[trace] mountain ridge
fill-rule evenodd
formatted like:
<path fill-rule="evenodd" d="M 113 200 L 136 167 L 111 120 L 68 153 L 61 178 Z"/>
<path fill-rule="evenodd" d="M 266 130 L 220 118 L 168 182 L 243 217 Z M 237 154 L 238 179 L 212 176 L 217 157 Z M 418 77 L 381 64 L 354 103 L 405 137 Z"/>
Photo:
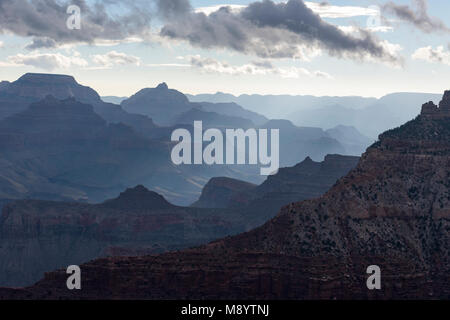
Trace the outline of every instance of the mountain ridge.
<path fill-rule="evenodd" d="M 15 291 L 3 289 L 0 294 L 4 298 L 30 297 L 48 299 L 54 297 L 73 299 L 117 298 L 148 299 L 425 299 L 447 298 L 450 293 L 450 195 L 450 117 L 446 92 L 436 114 L 428 115 L 426 106 L 419 116 L 403 125 L 380 135 L 379 140 L 364 153 L 357 166 L 320 198 L 285 205 L 276 217 L 257 229 L 232 237 L 222 239 L 201 247 L 167 254 L 132 258 L 111 258 L 93 261 L 82 266 L 86 286 L 80 292 L 70 292 L 62 287 L 67 279 L 64 270 L 52 272 L 32 287 Z M 367 275 L 366 268 L 371 265 L 379 265 L 382 273 L 382 289 L 369 291 L 366 286 Z M 139 279 L 147 279 L 151 285 L 143 285 Z"/>

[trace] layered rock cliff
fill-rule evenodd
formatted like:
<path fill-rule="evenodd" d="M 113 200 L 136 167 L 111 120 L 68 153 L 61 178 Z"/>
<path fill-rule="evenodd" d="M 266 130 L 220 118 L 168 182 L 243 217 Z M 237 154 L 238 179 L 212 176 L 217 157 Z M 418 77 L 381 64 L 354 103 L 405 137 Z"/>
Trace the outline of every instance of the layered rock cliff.
<path fill-rule="evenodd" d="M 131 258 L 113 258 L 97 260 L 83 265 L 83 289 L 79 291 L 68 291 L 65 286 L 66 276 L 64 270 L 48 273 L 42 281 L 27 289 L 0 291 L 1 298 L 111 298 L 166 299 L 170 298 L 209 299 L 275 299 L 348 298 L 359 299 L 416 298 L 420 299 L 449 298 L 450 291 L 450 118 L 447 114 L 450 92 L 446 92 L 440 105 L 431 116 L 425 111 L 415 119 L 398 128 L 386 132 L 379 137 L 379 141 L 368 149 L 355 169 L 339 181 L 322 197 L 285 206 L 276 217 L 258 229 L 195 249 L 161 255 Z M 366 286 L 366 268 L 370 265 L 379 265 L 382 273 L 382 290 L 368 290 Z"/>
<path fill-rule="evenodd" d="M 139 255 L 157 253 L 200 245 L 215 239 L 244 231 L 243 224 L 244 215 L 238 210 L 186 208 L 172 205 L 160 195 L 141 186 L 125 190 L 117 198 L 95 205 L 78 203 L 26 200 L 11 202 L 5 205 L 0 216 L 0 286 L 20 286 L 29 285 L 40 279 L 46 272 L 73 264 L 80 264 L 96 258 L 114 255 Z"/>

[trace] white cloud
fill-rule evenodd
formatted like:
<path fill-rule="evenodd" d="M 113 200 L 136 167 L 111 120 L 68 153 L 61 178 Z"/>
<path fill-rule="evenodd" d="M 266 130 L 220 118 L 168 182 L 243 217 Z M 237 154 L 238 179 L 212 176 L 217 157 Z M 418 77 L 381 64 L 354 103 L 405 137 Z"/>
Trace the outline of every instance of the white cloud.
<path fill-rule="evenodd" d="M 236 66 L 210 58 L 205 58 L 198 55 L 186 57 L 193 68 L 196 68 L 203 72 L 210 73 L 216 73 L 234 75 L 277 75 L 283 78 L 300 78 L 301 76 L 316 77 L 320 77 L 330 79 L 333 77 L 329 74 L 321 71 L 311 71 L 305 68 L 293 67 L 281 68 L 283 67 L 275 67 L 269 61 L 255 62 Z"/>
<path fill-rule="evenodd" d="M 116 65 L 140 65 L 141 59 L 138 57 L 124 53 L 113 51 L 111 51 L 103 55 L 93 55 L 92 58 L 93 62 L 105 68 L 110 68 Z"/>
<path fill-rule="evenodd" d="M 189 64 L 170 63 L 169 63 L 161 63 L 157 64 L 148 64 L 145 66 L 150 67 L 191 67 L 191 65 Z"/>
<path fill-rule="evenodd" d="M 345 6 L 338 6 L 305 1 L 305 5 L 308 7 L 322 18 L 346 18 L 362 16 L 380 16 L 380 10 L 373 7 Z M 229 7 L 234 12 L 238 12 L 247 6 L 243 5 L 238 5 L 222 4 L 212 6 L 200 7 L 195 9 L 196 12 L 202 12 L 207 15 L 208 15 L 218 10 L 222 7 Z M 285 1 L 279 1 L 282 2 L 287 2 Z"/>
<path fill-rule="evenodd" d="M 416 60 L 423 60 L 432 63 L 440 63 L 448 65 L 450 65 L 450 51 L 445 49 L 444 46 L 439 46 L 435 49 L 434 50 L 432 46 L 429 46 L 425 47 L 419 48 L 412 54 L 412 58 Z"/>
<path fill-rule="evenodd" d="M 206 14 L 204 15 L 209 15 L 214 12 L 218 10 L 222 7 L 227 7 L 231 8 L 232 12 L 237 13 L 241 10 L 247 6 L 243 5 L 237 5 L 227 4 L 223 4 L 221 5 L 207 6 L 203 7 L 199 7 L 195 9 L 195 12 L 200 13 L 200 12 Z"/>
<path fill-rule="evenodd" d="M 87 61 L 77 55 L 70 56 L 66 56 L 62 54 L 58 53 L 41 53 L 36 52 L 28 54 L 18 54 L 14 56 L 9 56 L 5 62 L 0 63 L 1 66 L 11 67 L 24 66 L 32 66 L 39 69 L 49 70 L 60 69 L 67 69 L 73 67 L 85 67 L 89 64 Z"/>
<path fill-rule="evenodd" d="M 2 48 L 4 44 L 1 40 L 0 43 L 0 48 Z"/>
<path fill-rule="evenodd" d="M 386 40 L 381 40 L 380 44 L 386 52 L 392 56 L 397 57 L 397 58 L 396 62 L 388 61 L 381 62 L 387 66 L 392 67 L 398 69 L 404 67 L 404 60 L 400 53 L 403 49 L 403 47 L 399 44 L 392 43 Z M 367 61 L 372 62 L 378 62 L 377 60 L 372 57 L 367 55 L 367 56 L 363 58 Z"/>
<path fill-rule="evenodd" d="M 93 44 L 96 46 L 106 46 L 104 47 L 112 46 L 116 46 L 122 44 L 141 43 L 145 41 L 143 38 L 133 37 L 129 37 L 124 39 L 119 40 L 115 40 L 101 39 L 96 40 Z"/>
<path fill-rule="evenodd" d="M 391 32 L 395 29 L 393 27 L 389 26 L 376 26 L 374 27 L 369 27 L 363 28 L 363 30 L 373 32 Z M 344 32 L 348 34 L 354 34 L 359 32 L 360 28 L 356 26 L 338 26 L 339 29 Z"/>
<path fill-rule="evenodd" d="M 381 11 L 374 6 L 369 7 L 349 6 L 339 6 L 324 4 L 313 2 L 305 2 L 306 6 L 308 7 L 321 17 L 324 18 L 346 18 L 362 16 L 379 16 Z"/>

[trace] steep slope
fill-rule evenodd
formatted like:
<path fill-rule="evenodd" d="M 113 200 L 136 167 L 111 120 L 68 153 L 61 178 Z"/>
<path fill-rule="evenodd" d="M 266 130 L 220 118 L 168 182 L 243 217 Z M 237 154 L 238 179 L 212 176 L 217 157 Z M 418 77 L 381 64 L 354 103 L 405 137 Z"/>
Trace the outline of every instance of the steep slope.
<path fill-rule="evenodd" d="M 421 299 L 448 298 L 450 291 L 450 91 L 445 93 L 439 108 L 432 103 L 424 104 L 420 116 L 400 127 L 386 132 L 379 137 L 379 141 L 369 148 L 355 168 L 322 197 L 289 205 L 283 208 L 277 217 L 256 230 L 199 248 L 176 253 L 135 258 L 112 258 L 94 261 L 83 265 L 85 284 L 82 291 L 70 292 L 64 288 L 66 276 L 63 270 L 48 274 L 42 281 L 27 289 L 14 291 L 2 290 L 2 297 L 77 298 L 183 298 L 198 299 L 239 298 L 243 299 L 266 298 L 300 299 L 311 298 L 349 298 L 358 299 L 417 298 Z M 379 265 L 382 273 L 382 289 L 370 291 L 366 286 L 366 268 L 370 265 Z"/>

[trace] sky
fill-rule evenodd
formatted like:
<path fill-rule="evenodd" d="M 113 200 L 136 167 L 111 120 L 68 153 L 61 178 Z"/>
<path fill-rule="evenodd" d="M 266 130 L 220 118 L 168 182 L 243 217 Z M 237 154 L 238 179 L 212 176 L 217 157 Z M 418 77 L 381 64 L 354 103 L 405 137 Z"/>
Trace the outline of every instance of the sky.
<path fill-rule="evenodd" d="M 235 94 L 275 94 L 344 96 L 348 95 L 379 97 L 392 92 L 418 92 L 441 93 L 450 87 L 450 21 L 447 25 L 450 2 L 440 0 L 360 1 L 348 0 L 308 1 L 297 0 L 281 1 L 236 0 L 232 1 L 200 0 L 115 0 L 101 1 L 77 0 L 69 1 L 47 0 L 0 0 L 0 80 L 14 81 L 26 72 L 56 73 L 73 75 L 79 83 L 92 87 L 102 95 L 129 96 L 145 87 L 154 87 L 162 82 L 180 91 L 193 94 L 223 92 Z M 77 23 L 76 11 L 66 12 L 70 5 L 80 8 L 80 28 L 73 28 Z"/>

